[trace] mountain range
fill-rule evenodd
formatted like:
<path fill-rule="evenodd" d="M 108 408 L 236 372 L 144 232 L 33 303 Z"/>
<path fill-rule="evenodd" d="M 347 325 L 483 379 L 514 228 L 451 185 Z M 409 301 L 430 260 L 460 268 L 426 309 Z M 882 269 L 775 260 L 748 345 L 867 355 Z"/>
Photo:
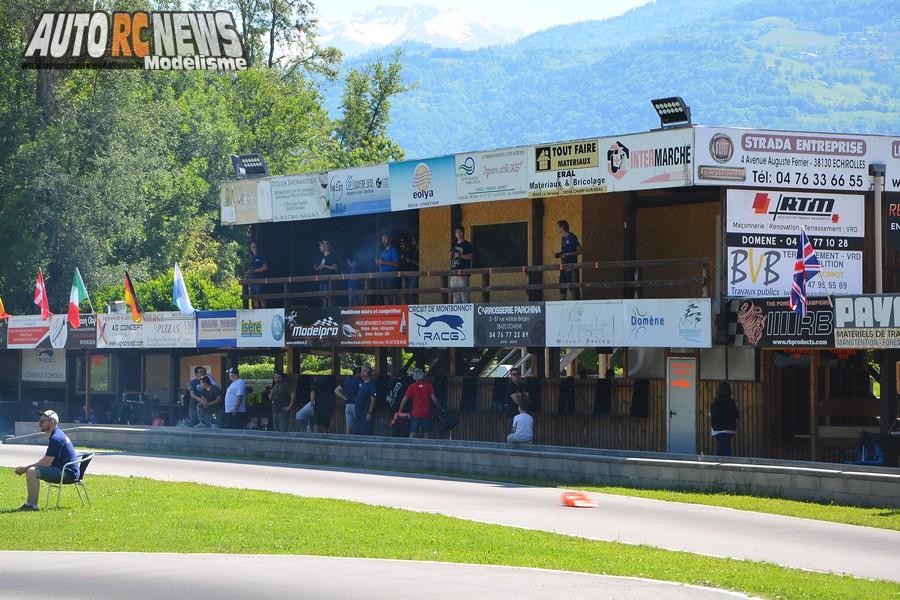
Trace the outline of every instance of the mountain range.
<path fill-rule="evenodd" d="M 515 145 L 648 130 L 660 126 L 649 99 L 679 94 L 692 107 L 693 123 L 762 128 L 900 134 L 900 1 L 848 0 L 793 0 L 741 0 L 726 3 L 715 0 L 657 0 L 613 18 L 559 26 L 537 32 L 511 43 L 468 50 L 420 44 L 413 35 L 347 59 L 342 69 L 362 68 L 401 45 L 404 80 L 416 87 L 393 100 L 389 133 L 411 158 Z M 336 111 L 340 100 L 340 86 L 322 86 L 329 108 Z M 413 15 L 434 14 L 435 9 L 415 9 Z M 411 9 L 395 9 L 398 20 Z"/>

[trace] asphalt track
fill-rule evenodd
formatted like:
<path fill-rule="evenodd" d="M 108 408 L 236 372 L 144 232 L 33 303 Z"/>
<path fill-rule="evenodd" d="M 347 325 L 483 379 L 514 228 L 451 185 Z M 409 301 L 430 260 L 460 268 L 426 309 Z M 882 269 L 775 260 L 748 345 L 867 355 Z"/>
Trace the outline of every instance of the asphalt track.
<path fill-rule="evenodd" d="M 279 465 L 120 454 L 99 455 L 91 465 L 92 473 L 141 476 L 167 481 L 189 481 L 231 487 L 276 491 L 310 497 L 339 498 L 371 504 L 442 514 L 472 520 L 634 544 L 640 544 L 710 555 L 769 562 L 788 567 L 848 574 L 859 577 L 900 581 L 896 558 L 900 555 L 900 532 L 697 505 L 600 494 L 592 495 L 599 505 L 593 509 L 574 509 L 561 506 L 557 489 L 436 477 L 321 467 Z M 29 462 L 42 453 L 41 447 L 0 445 L 0 465 L 12 466 Z"/>

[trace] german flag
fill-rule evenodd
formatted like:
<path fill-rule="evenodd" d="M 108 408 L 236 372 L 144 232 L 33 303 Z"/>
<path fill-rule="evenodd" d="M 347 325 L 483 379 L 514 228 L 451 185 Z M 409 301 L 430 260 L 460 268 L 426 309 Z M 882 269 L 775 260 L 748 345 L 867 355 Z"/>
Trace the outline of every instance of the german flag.
<path fill-rule="evenodd" d="M 124 285 L 125 289 L 125 302 L 131 311 L 133 320 L 136 324 L 142 322 L 143 314 L 143 310 L 139 302 L 133 285 L 127 270 L 125 272 L 125 281 Z"/>

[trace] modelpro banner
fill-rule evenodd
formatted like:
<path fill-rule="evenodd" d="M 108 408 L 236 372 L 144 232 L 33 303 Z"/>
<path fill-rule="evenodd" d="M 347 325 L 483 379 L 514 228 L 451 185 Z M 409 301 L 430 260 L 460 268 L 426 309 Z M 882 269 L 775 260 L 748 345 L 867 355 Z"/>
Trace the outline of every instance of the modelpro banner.
<path fill-rule="evenodd" d="M 859 296 L 837 297 L 833 298 L 835 319 L 835 344 L 836 348 L 873 349 L 900 349 L 900 295 L 861 295 Z"/>
<path fill-rule="evenodd" d="M 410 305 L 408 309 L 409 319 L 409 347 L 474 347 L 474 323 L 475 317 L 474 304 Z"/>
<path fill-rule="evenodd" d="M 726 236 L 727 246 L 726 269 L 729 297 L 789 297 L 800 230 L 805 228 L 822 267 L 819 274 L 807 283 L 807 292 L 811 297 L 834 294 L 861 293 L 865 229 L 864 196 L 819 192 L 796 192 L 788 190 L 762 190 L 729 189 L 727 193 Z"/>

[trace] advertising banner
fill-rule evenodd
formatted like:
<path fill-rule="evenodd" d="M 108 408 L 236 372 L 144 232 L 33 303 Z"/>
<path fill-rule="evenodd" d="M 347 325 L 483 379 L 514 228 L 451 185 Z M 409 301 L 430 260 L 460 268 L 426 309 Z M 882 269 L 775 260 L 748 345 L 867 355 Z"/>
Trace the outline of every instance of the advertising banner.
<path fill-rule="evenodd" d="M 404 347 L 408 345 L 408 314 L 406 305 L 390 306 L 330 307 L 300 307 L 289 311 L 286 320 L 286 342 L 287 346 L 311 347 L 356 346 L 379 347 Z"/>
<path fill-rule="evenodd" d="M 97 349 L 118 348 L 196 348 L 195 315 L 186 315 L 176 311 L 144 313 L 142 323 L 135 323 L 130 313 L 97 314 Z"/>
<path fill-rule="evenodd" d="M 734 342 L 735 346 L 747 346 L 759 348 L 833 348 L 835 343 L 834 334 L 834 312 L 829 298 L 808 298 L 807 314 L 804 318 L 790 309 L 788 298 L 747 298 L 731 301 L 731 309 L 736 318 Z"/>
<path fill-rule="evenodd" d="M 270 178 L 271 189 L 272 221 L 287 221 L 326 218 L 330 216 L 329 206 L 326 191 L 328 184 L 328 173 L 319 173 L 274 177 Z"/>
<path fill-rule="evenodd" d="M 69 324 L 67 314 L 52 315 L 50 322 L 50 330 L 49 335 L 50 347 L 58 349 L 92 349 L 96 347 L 97 340 L 96 315 L 92 314 L 81 314 L 79 318 L 79 328 L 74 328 Z"/>
<path fill-rule="evenodd" d="M 7 336 L 7 349 L 30 349 L 50 346 L 49 340 L 50 320 L 42 320 L 40 315 L 13 315 L 7 321 L 8 325 Z"/>
<path fill-rule="evenodd" d="M 726 270 L 729 297 L 760 297 L 789 296 L 801 226 L 805 228 L 822 267 L 821 272 L 807 283 L 807 294 L 813 297 L 834 294 L 860 293 L 862 288 L 863 249 L 865 232 L 864 201 L 863 195 L 850 195 L 827 192 L 800 192 L 765 190 L 728 189 L 727 193 L 726 236 L 727 247 Z"/>
<path fill-rule="evenodd" d="M 458 202 L 461 203 L 526 198 L 528 194 L 528 186 L 529 174 L 527 164 L 529 147 L 521 147 L 484 152 L 476 152 L 456 155 L 456 182 Z"/>
<path fill-rule="evenodd" d="M 258 223 L 272 220 L 271 184 L 268 178 L 222 181 L 220 191 L 220 220 L 223 225 L 232 225 Z"/>
<path fill-rule="evenodd" d="M 900 295 L 867 295 L 860 296 L 837 297 L 833 298 L 835 319 L 835 344 L 837 348 L 868 349 L 900 349 Z"/>
<path fill-rule="evenodd" d="M 389 164 L 391 211 L 397 211 L 445 205 L 457 204 L 456 178 L 455 171 L 456 162 L 453 155 L 443 157 L 420 160 L 415 160 Z"/>
<path fill-rule="evenodd" d="M 44 348 L 37 350 L 31 349 L 22 351 L 22 371 L 21 375 L 22 381 L 49 383 L 64 383 L 66 379 L 66 350 Z"/>
<path fill-rule="evenodd" d="M 369 166 L 349 169 L 332 170 L 328 173 L 329 179 L 327 192 L 330 205 L 331 216 L 343 216 L 389 212 L 391 207 L 389 168 L 387 164 Z"/>
<path fill-rule="evenodd" d="M 900 200 L 893 202 L 884 203 L 884 209 L 885 213 L 884 220 L 886 231 L 886 239 L 888 248 L 900 253 Z"/>
<path fill-rule="evenodd" d="M 670 130 L 600 139 L 601 159 L 604 159 L 609 191 L 620 191 L 675 187 L 692 185 L 693 167 L 693 132 L 689 127 Z"/>
<path fill-rule="evenodd" d="M 584 140 L 554 144 L 538 145 L 531 148 L 529 159 L 529 197 L 539 197 L 591 193 L 604 193 L 608 191 L 607 171 L 605 162 L 601 165 L 599 149 L 600 141 L 596 139 Z"/>
<path fill-rule="evenodd" d="M 601 347 L 614 347 L 621 346 L 623 341 L 623 306 L 621 300 L 595 300 L 593 301 L 558 301 L 545 303 L 546 317 L 546 330 L 545 339 L 547 347 L 567 347 L 578 348 Z"/>
<path fill-rule="evenodd" d="M 284 309 L 273 309 L 236 310 L 237 327 L 237 348 L 280 348 L 285 346 L 285 326 Z"/>
<path fill-rule="evenodd" d="M 408 306 L 409 314 L 409 347 L 430 347 L 434 348 L 457 347 L 474 347 L 474 304 L 443 304 L 441 305 L 412 305 Z"/>
<path fill-rule="evenodd" d="M 881 154 L 885 157 L 886 172 L 885 177 L 885 190 L 889 192 L 896 192 L 900 191 L 900 138 L 885 138 L 882 142 L 885 146 Z"/>
<path fill-rule="evenodd" d="M 543 346 L 545 339 L 545 308 L 542 302 L 507 304 L 477 304 L 475 309 L 474 332 L 474 347 L 498 347 Z"/>
<path fill-rule="evenodd" d="M 770 188 L 865 191 L 869 186 L 868 164 L 877 161 L 881 143 L 878 138 L 852 135 L 701 127 L 695 127 L 695 185 L 735 185 Z"/>
<path fill-rule="evenodd" d="M 197 348 L 232 348 L 237 346 L 237 337 L 238 327 L 236 310 L 221 310 L 217 311 L 197 311 L 196 317 Z"/>
<path fill-rule="evenodd" d="M 625 324 L 624 345 L 630 347 L 667 347 L 690 348 L 708 348 L 712 346 L 712 321 L 711 302 L 709 298 L 677 299 L 644 299 L 623 301 Z"/>

